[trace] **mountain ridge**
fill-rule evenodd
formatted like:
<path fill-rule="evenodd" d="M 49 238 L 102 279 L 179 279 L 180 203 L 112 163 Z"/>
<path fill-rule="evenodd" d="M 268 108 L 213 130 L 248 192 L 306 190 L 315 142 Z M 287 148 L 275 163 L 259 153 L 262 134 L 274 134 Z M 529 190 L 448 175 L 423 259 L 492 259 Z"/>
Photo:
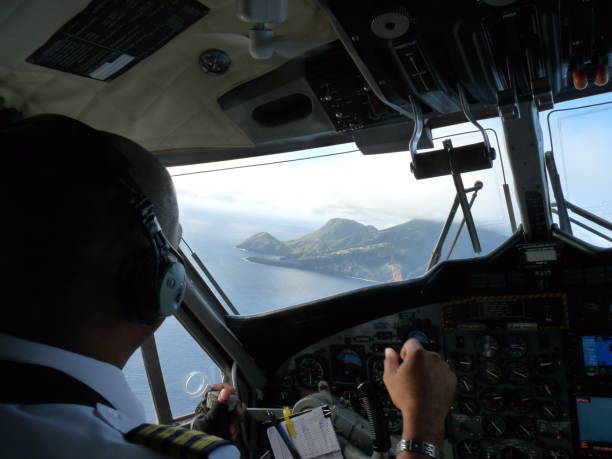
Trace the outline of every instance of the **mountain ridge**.
<path fill-rule="evenodd" d="M 287 241 L 281 241 L 267 232 L 255 234 L 239 245 L 239 248 L 271 256 L 254 256 L 246 258 L 252 262 L 299 269 L 303 269 L 336 275 L 355 277 L 380 282 L 385 282 L 408 279 L 423 274 L 441 230 L 442 222 L 420 219 L 416 219 L 381 230 L 371 225 L 366 225 L 350 219 L 335 218 L 328 221 L 320 228 L 299 238 Z M 478 231 L 484 251 L 491 250 L 503 242 L 507 237 L 493 231 L 480 229 Z M 464 229 L 454 252 L 456 258 L 474 256 L 467 233 Z M 452 239 L 458 226 L 454 224 L 448 239 Z"/>

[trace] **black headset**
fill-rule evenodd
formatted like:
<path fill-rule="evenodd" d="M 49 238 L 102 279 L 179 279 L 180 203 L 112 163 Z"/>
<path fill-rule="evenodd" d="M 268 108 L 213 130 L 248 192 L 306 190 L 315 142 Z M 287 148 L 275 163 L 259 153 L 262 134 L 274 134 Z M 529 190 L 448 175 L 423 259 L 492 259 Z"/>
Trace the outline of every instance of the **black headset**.
<path fill-rule="evenodd" d="M 41 115 L 24 120 L 16 119 L 0 124 L 0 147 L 22 151 L 38 151 L 50 148 L 43 139 L 53 137 L 51 143 L 60 142 L 65 137 L 72 143 L 68 148 L 97 150 L 106 157 L 102 163 L 96 163 L 95 170 L 88 169 L 87 173 L 95 174 L 102 180 L 115 186 L 122 198 L 132 209 L 140 227 L 148 241 L 148 246 L 127 257 L 117 276 L 117 293 L 122 303 L 126 318 L 134 323 L 153 324 L 163 318 L 174 314 L 181 304 L 186 287 L 187 277 L 183 261 L 180 255 L 165 236 L 159 223 L 152 203 L 138 184 L 130 175 L 129 171 L 132 165 L 128 158 L 112 144 L 110 140 L 100 132 L 76 120 L 58 115 Z M 62 152 L 57 152 L 60 158 L 67 152 L 65 148 Z M 46 159 L 43 154 L 41 161 Z"/>
<path fill-rule="evenodd" d="M 138 185 L 129 175 L 126 170 L 125 174 L 118 179 L 119 188 L 126 196 L 128 203 L 135 213 L 141 228 L 151 245 L 129 258 L 122 267 L 118 279 L 118 291 L 128 320 L 137 323 L 152 324 L 160 319 L 174 314 L 181 304 L 186 286 L 186 273 L 182 258 L 165 236 L 154 212 L 153 205 Z"/>

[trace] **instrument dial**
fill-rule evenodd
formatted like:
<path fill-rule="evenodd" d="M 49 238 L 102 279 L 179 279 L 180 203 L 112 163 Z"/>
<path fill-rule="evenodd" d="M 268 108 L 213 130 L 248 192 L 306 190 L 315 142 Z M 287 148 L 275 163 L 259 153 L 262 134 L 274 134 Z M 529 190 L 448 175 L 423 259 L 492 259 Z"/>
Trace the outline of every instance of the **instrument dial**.
<path fill-rule="evenodd" d="M 324 379 L 324 370 L 322 365 L 315 357 L 305 356 L 298 361 L 297 366 L 297 378 L 299 383 L 304 386 L 310 388 L 316 388 L 319 382 Z"/>
<path fill-rule="evenodd" d="M 508 362 L 506 369 L 507 377 L 510 382 L 514 384 L 520 385 L 524 384 L 528 382 L 530 378 L 530 371 L 526 364 L 519 362 Z"/>
<path fill-rule="evenodd" d="M 501 367 L 497 364 L 492 362 L 486 362 L 481 373 L 481 377 L 483 381 L 489 384 L 497 384 L 501 381 L 502 377 L 502 371 Z"/>
<path fill-rule="evenodd" d="M 483 451 L 478 441 L 467 439 L 460 442 L 457 447 L 458 456 L 463 459 L 481 459 L 483 456 Z"/>
<path fill-rule="evenodd" d="M 479 339 L 477 343 L 479 355 L 485 359 L 493 359 L 497 357 L 500 347 L 498 340 L 494 337 L 490 335 L 485 335 Z"/>
<path fill-rule="evenodd" d="M 517 335 L 512 335 L 507 337 L 506 342 L 504 349 L 506 355 L 513 359 L 517 359 L 521 358 L 525 356 L 527 352 L 527 344 L 526 340 L 523 336 Z"/>
<path fill-rule="evenodd" d="M 542 455 L 542 459 L 569 459 L 570 457 L 569 453 L 566 451 L 560 448 L 555 448 L 553 449 L 545 450 Z"/>
<path fill-rule="evenodd" d="M 536 358 L 535 366 L 538 372 L 542 374 L 550 374 L 555 372 L 558 366 L 555 358 L 551 355 L 541 355 Z"/>
<path fill-rule="evenodd" d="M 495 412 L 499 411 L 503 408 L 505 404 L 505 400 L 504 396 L 497 392 L 493 390 L 489 389 L 482 392 L 480 400 L 482 407 L 488 411 Z"/>
<path fill-rule="evenodd" d="M 536 386 L 536 391 L 539 397 L 555 397 L 559 392 L 559 386 L 557 382 L 553 380 L 547 380 L 539 382 Z"/>
<path fill-rule="evenodd" d="M 478 414 L 479 408 L 477 401 L 473 399 L 465 398 L 458 401 L 458 407 L 459 411 L 463 414 L 472 416 Z"/>
<path fill-rule="evenodd" d="M 514 431 L 517 438 L 528 441 L 535 439 L 536 427 L 535 423 L 531 418 L 523 417 L 519 418 L 514 427 Z"/>
<path fill-rule="evenodd" d="M 461 376 L 457 381 L 457 390 L 461 393 L 468 394 L 473 394 L 476 390 L 476 383 L 472 377 L 466 376 Z"/>
<path fill-rule="evenodd" d="M 511 406 L 514 411 L 519 414 L 526 414 L 530 412 L 534 409 L 535 402 L 532 396 L 524 392 L 520 392 L 513 397 L 511 402 Z"/>
<path fill-rule="evenodd" d="M 453 367 L 456 371 L 464 373 L 470 373 L 473 369 L 474 364 L 473 359 L 470 355 L 464 354 L 456 354 L 452 362 L 453 363 Z"/>
<path fill-rule="evenodd" d="M 558 406 L 555 402 L 545 402 L 540 405 L 540 414 L 544 420 L 557 420 L 560 416 L 561 412 Z"/>
<path fill-rule="evenodd" d="M 482 423 L 482 427 L 484 431 L 488 436 L 497 437 L 501 437 L 505 435 L 507 431 L 507 424 L 504 418 L 498 415 L 488 415 L 483 418 Z"/>

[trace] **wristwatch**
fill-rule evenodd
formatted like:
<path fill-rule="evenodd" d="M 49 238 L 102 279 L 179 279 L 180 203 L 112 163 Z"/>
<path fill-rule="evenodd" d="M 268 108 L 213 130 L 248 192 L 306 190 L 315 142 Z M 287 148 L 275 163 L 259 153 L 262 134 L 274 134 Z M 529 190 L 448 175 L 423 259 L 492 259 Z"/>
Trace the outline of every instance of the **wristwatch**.
<path fill-rule="evenodd" d="M 420 454 L 436 459 L 440 459 L 441 455 L 439 449 L 434 445 L 430 443 L 421 441 L 413 440 L 401 439 L 398 444 L 396 453 L 403 451 Z"/>

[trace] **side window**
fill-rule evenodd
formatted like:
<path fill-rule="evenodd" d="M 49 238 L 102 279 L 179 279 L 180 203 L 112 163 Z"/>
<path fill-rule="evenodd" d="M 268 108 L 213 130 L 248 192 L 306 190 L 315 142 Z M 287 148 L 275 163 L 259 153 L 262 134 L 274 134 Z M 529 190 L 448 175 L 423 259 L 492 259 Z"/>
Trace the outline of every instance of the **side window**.
<path fill-rule="evenodd" d="M 209 356 L 205 353 L 184 328 L 174 317 L 167 318 L 155 334 L 160 363 L 173 418 L 177 418 L 192 413 L 200 400 L 206 385 L 221 382 L 221 374 L 219 369 Z"/>
<path fill-rule="evenodd" d="M 140 349 L 139 349 L 130 357 L 123 370 L 129 386 L 136 396 L 144 406 L 147 422 L 156 422 L 157 418 L 154 407 L 150 388 L 145 371 L 143 359 Z"/>

